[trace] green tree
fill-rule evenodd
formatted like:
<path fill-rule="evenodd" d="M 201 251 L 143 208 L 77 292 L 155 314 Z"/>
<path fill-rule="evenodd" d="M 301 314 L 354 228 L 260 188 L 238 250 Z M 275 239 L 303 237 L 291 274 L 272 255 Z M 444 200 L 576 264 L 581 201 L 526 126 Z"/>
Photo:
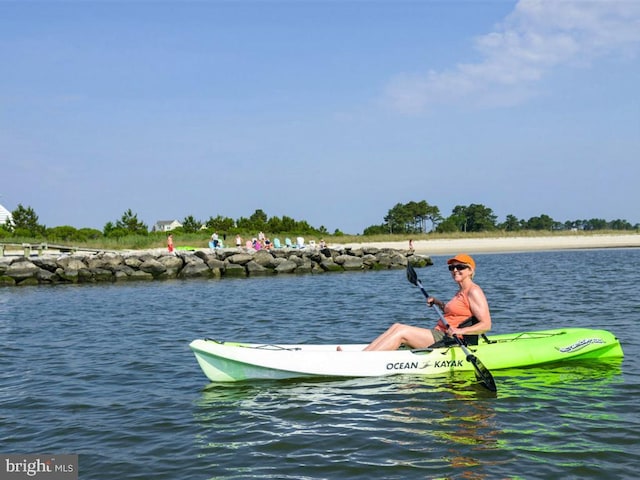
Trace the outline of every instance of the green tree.
<path fill-rule="evenodd" d="M 461 225 L 464 225 L 464 217 L 459 216 L 455 215 L 451 215 L 451 216 L 447 218 L 440 222 L 436 228 L 436 232 L 441 233 L 450 233 L 459 232 L 462 230 Z"/>
<path fill-rule="evenodd" d="M 526 223 L 526 228 L 529 230 L 534 230 L 538 231 L 545 230 L 552 230 L 554 224 L 554 220 L 549 216 L 545 214 L 540 215 L 542 216 L 535 217 L 531 217 Z"/>
<path fill-rule="evenodd" d="M 421 201 L 411 201 L 405 204 L 398 203 L 391 208 L 383 218 L 385 223 L 382 225 L 373 225 L 365 229 L 365 234 L 398 233 L 427 233 L 427 222 L 430 221 L 432 230 L 443 220 L 438 207 L 429 205 L 425 200 Z"/>
<path fill-rule="evenodd" d="M 426 231 L 426 201 L 417 202 L 411 201 L 403 206 L 408 222 L 405 226 L 406 233 L 418 233 Z"/>
<path fill-rule="evenodd" d="M 520 221 L 514 216 L 514 215 L 510 214 L 506 216 L 506 219 L 504 223 L 500 225 L 500 229 L 507 231 L 518 231 L 522 229 Z"/>
<path fill-rule="evenodd" d="M 414 201 L 413 209 L 409 204 L 398 203 L 393 207 L 392 207 L 384 218 L 384 220 L 388 227 L 388 233 L 415 233 L 416 215 L 417 208 Z"/>
<path fill-rule="evenodd" d="M 296 233 L 296 222 L 292 217 L 284 216 L 282 218 L 282 227 L 282 232 L 292 233 Z"/>
<path fill-rule="evenodd" d="M 387 227 L 386 232 L 389 233 L 398 233 L 404 230 L 404 220 L 401 209 L 404 207 L 401 203 L 398 203 L 388 211 L 387 215 L 383 218 L 385 223 Z"/>
<path fill-rule="evenodd" d="M 117 227 L 112 221 L 108 221 L 103 228 L 103 233 L 105 237 L 110 238 L 121 238 L 127 235 L 127 231 L 123 228 Z"/>
<path fill-rule="evenodd" d="M 493 213 L 492 209 L 480 204 L 472 204 L 468 206 L 463 206 L 459 205 L 455 207 L 452 212 L 453 219 L 459 226 L 460 231 L 465 232 L 476 232 L 491 231 L 496 229 L 496 222 L 497 218 Z"/>
<path fill-rule="evenodd" d="M 609 223 L 609 228 L 613 230 L 633 230 L 633 226 L 628 221 L 620 219 L 617 219 L 610 222 Z"/>
<path fill-rule="evenodd" d="M 114 231 L 116 227 L 115 226 L 113 222 L 110 221 L 106 223 L 103 228 L 103 235 L 106 237 L 110 237 L 112 232 Z"/>
<path fill-rule="evenodd" d="M 128 209 L 116 223 L 108 222 L 103 229 L 104 235 L 108 237 L 121 237 L 132 234 L 143 235 L 148 235 L 148 228 L 144 223 L 138 220 L 137 215 L 133 213 L 131 209 Z"/>
<path fill-rule="evenodd" d="M 78 235 L 79 235 L 81 239 L 85 240 L 86 239 L 90 240 L 94 240 L 98 239 L 103 236 L 102 232 L 98 230 L 93 228 L 89 228 L 85 227 L 78 230 Z"/>
<path fill-rule="evenodd" d="M 18 236 L 35 237 L 44 235 L 46 228 L 45 226 L 38 223 L 38 217 L 32 207 L 25 207 L 20 203 L 15 210 L 11 212 L 13 221 L 11 228 L 14 234 Z"/>
<path fill-rule="evenodd" d="M 405 205 L 407 215 L 412 217 L 412 228 L 409 228 L 407 233 L 427 233 L 427 221 L 431 221 L 431 231 L 435 228 L 436 224 L 443 220 L 438 207 L 429 205 L 425 200 L 417 202 L 411 201 Z"/>
<path fill-rule="evenodd" d="M 284 231 L 283 228 L 283 224 L 282 219 L 276 216 L 269 218 L 266 225 L 266 230 L 272 233 L 279 233 Z"/>
<path fill-rule="evenodd" d="M 245 217 L 241 217 L 236 220 L 236 224 L 237 228 L 241 231 L 248 232 L 253 232 L 254 230 L 249 219 Z"/>
<path fill-rule="evenodd" d="M 313 234 L 317 232 L 317 230 L 312 227 L 307 221 L 303 220 L 296 222 L 296 232 L 306 234 Z"/>
<path fill-rule="evenodd" d="M 480 204 L 471 204 L 466 209 L 465 214 L 467 221 L 467 231 L 472 232 L 478 232 L 491 231 L 496 229 L 496 223 L 497 217 L 493 213 L 492 209 Z"/>
<path fill-rule="evenodd" d="M 72 226 L 59 226 L 47 229 L 46 235 L 48 240 L 56 240 L 66 242 L 70 241 L 79 240 L 78 230 Z"/>
<path fill-rule="evenodd" d="M 116 227 L 125 229 L 128 233 L 147 235 L 148 233 L 148 226 L 138 219 L 137 214 L 134 214 L 131 209 L 129 209 L 124 212 L 120 220 L 116 223 Z"/>
<path fill-rule="evenodd" d="M 267 215 L 262 209 L 258 209 L 249 217 L 249 221 L 252 229 L 257 232 L 266 230 L 268 219 Z"/>
<path fill-rule="evenodd" d="M 587 221 L 584 226 L 585 230 L 603 230 L 607 228 L 608 224 L 606 220 L 602 219 L 595 219 L 595 218 Z"/>
<path fill-rule="evenodd" d="M 425 210 L 424 219 L 431 222 L 431 230 L 435 230 L 436 226 L 443 220 L 443 218 L 440 212 L 439 207 L 430 205 L 425 202 L 426 206 Z M 423 230 L 426 232 L 426 225 Z"/>
<path fill-rule="evenodd" d="M 377 235 L 390 233 L 387 225 L 386 224 L 382 224 L 380 225 L 373 225 L 368 227 L 364 229 L 363 234 L 364 235 Z"/>
<path fill-rule="evenodd" d="M 183 231 L 186 233 L 195 233 L 200 230 L 202 226 L 202 222 L 198 221 L 191 214 L 183 219 L 182 224 Z"/>
<path fill-rule="evenodd" d="M 228 217 L 224 217 L 220 215 L 215 216 L 217 217 L 210 217 L 205 224 L 208 229 L 213 231 L 224 232 L 230 232 L 235 228 L 236 222 L 232 219 Z"/>

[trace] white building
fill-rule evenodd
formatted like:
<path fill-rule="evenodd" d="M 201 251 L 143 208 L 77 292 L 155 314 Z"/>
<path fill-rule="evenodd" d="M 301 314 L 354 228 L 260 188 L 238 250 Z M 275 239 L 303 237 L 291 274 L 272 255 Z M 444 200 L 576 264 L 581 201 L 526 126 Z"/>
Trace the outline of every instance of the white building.
<path fill-rule="evenodd" d="M 175 220 L 160 220 L 153 226 L 152 231 L 156 232 L 158 231 L 163 232 L 167 232 L 175 229 L 176 228 L 182 227 L 182 225 L 179 221 Z"/>
<path fill-rule="evenodd" d="M 13 222 L 11 213 L 3 206 L 0 203 L 0 225 Z"/>

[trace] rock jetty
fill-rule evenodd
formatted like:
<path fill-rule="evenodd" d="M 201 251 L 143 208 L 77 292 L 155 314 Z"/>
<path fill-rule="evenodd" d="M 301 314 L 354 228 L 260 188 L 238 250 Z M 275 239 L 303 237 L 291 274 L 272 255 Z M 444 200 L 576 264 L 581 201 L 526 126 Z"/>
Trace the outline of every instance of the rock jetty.
<path fill-rule="evenodd" d="M 415 268 L 433 264 L 429 257 L 417 255 L 410 251 L 364 247 L 356 249 L 347 248 L 254 250 L 232 249 L 177 251 L 170 253 L 163 249 L 137 251 L 78 253 L 55 255 L 16 257 L 0 257 L 0 286 L 115 282 L 139 280 L 149 281 L 171 279 L 242 277 L 289 274 L 298 274 L 369 270 L 397 269 L 405 268 L 410 262 Z"/>

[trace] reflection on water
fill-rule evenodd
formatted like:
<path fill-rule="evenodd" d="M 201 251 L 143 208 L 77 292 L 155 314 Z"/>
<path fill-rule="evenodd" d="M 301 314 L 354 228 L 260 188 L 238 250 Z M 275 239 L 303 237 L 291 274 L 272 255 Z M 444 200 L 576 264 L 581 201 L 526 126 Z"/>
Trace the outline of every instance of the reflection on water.
<path fill-rule="evenodd" d="M 522 395 L 523 390 L 528 392 L 531 400 L 545 400 L 549 398 L 557 398 L 563 390 L 571 391 L 571 396 L 577 395 L 596 396 L 601 397 L 606 394 L 608 386 L 615 382 L 622 382 L 622 368 L 623 358 L 594 361 L 589 360 L 550 364 L 542 367 L 501 370 L 493 373 L 500 385 L 500 396 Z"/>
<path fill-rule="evenodd" d="M 587 361 L 549 365 L 544 367 L 499 371 L 496 379 L 500 385 L 502 402 L 495 406 L 496 414 L 510 420 L 504 431 L 504 447 L 516 452 L 528 462 L 538 466 L 538 478 L 550 478 L 559 465 L 566 472 L 575 472 L 576 478 L 584 478 L 590 468 L 600 469 L 605 458 L 611 458 L 612 450 L 597 445 L 604 440 L 603 434 L 612 424 L 625 425 L 625 407 L 620 404 L 615 388 L 623 381 L 621 365 L 622 359 L 602 361 Z M 548 467 L 551 461 L 556 467 Z"/>
<path fill-rule="evenodd" d="M 337 468 L 341 465 L 343 477 L 354 478 L 371 476 L 371 466 L 387 469 L 433 468 L 433 450 L 435 445 L 447 440 L 439 437 L 439 432 L 452 427 L 439 422 L 447 400 L 455 391 L 469 397 L 475 395 L 476 389 L 470 382 L 449 385 L 445 382 L 413 377 L 399 377 L 394 379 L 358 379 L 312 382 L 268 382 L 252 385 L 212 386 L 204 390 L 198 404 L 197 420 L 202 426 L 203 435 L 195 440 L 203 451 L 227 458 L 227 473 L 247 473 L 242 461 L 233 467 L 228 466 L 229 455 L 257 455 L 262 459 L 259 469 L 278 468 L 281 474 L 298 472 L 303 468 L 321 468 L 327 462 Z M 282 465 L 278 452 L 288 451 L 286 465 Z"/>
<path fill-rule="evenodd" d="M 386 478 L 401 478 L 402 469 L 421 469 L 430 477 L 452 475 L 458 478 L 480 479 L 495 478 L 497 472 L 508 472 L 514 465 L 513 449 L 523 451 L 534 458 L 588 447 L 588 443 L 574 438 L 558 438 L 556 422 L 563 422 L 569 430 L 584 429 L 580 424 L 587 422 L 605 422 L 612 414 L 607 407 L 610 386 L 620 381 L 621 362 L 576 362 L 574 366 L 552 365 L 545 368 L 517 369 L 494 373 L 499 391 L 497 396 L 478 385 L 473 376 L 438 379 L 404 376 L 380 379 L 376 378 L 305 381 L 271 381 L 248 384 L 211 384 L 204 388 L 196 404 L 195 419 L 200 428 L 195 440 L 201 455 L 216 460 L 215 474 L 221 478 L 240 478 L 244 475 L 259 476 L 278 471 L 283 478 L 309 468 L 326 472 L 330 479 L 333 466 L 342 465 L 339 474 L 345 478 L 370 477 L 373 466 Z M 592 415 L 585 416 L 582 409 L 573 410 L 577 397 L 602 404 Z M 260 460 L 247 467 L 246 457 Z M 549 398 L 555 399 L 555 406 L 549 410 Z M 563 408 L 563 389 L 567 392 L 566 404 Z"/>

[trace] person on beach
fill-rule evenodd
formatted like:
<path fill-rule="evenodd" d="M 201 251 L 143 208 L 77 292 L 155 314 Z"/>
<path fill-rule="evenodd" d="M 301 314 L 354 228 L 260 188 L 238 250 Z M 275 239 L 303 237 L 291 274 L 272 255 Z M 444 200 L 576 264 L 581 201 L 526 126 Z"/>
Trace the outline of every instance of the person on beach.
<path fill-rule="evenodd" d="M 175 252 L 174 251 L 173 237 L 172 234 L 169 234 L 167 238 L 167 243 L 168 251 L 171 253 Z"/>
<path fill-rule="evenodd" d="M 431 308 L 434 304 L 440 307 L 449 326 L 448 331 L 441 320 L 431 329 L 397 323 L 393 325 L 365 348 L 366 351 L 385 350 L 395 350 L 402 345 L 412 348 L 425 348 L 443 340 L 446 336 L 459 335 L 478 335 L 491 330 L 491 316 L 487 300 L 481 288 L 473 282 L 476 266 L 474 259 L 466 254 L 459 254 L 447 261 L 448 268 L 454 281 L 458 284 L 459 290 L 450 301 L 446 304 L 434 297 L 428 297 L 427 303 Z"/>

